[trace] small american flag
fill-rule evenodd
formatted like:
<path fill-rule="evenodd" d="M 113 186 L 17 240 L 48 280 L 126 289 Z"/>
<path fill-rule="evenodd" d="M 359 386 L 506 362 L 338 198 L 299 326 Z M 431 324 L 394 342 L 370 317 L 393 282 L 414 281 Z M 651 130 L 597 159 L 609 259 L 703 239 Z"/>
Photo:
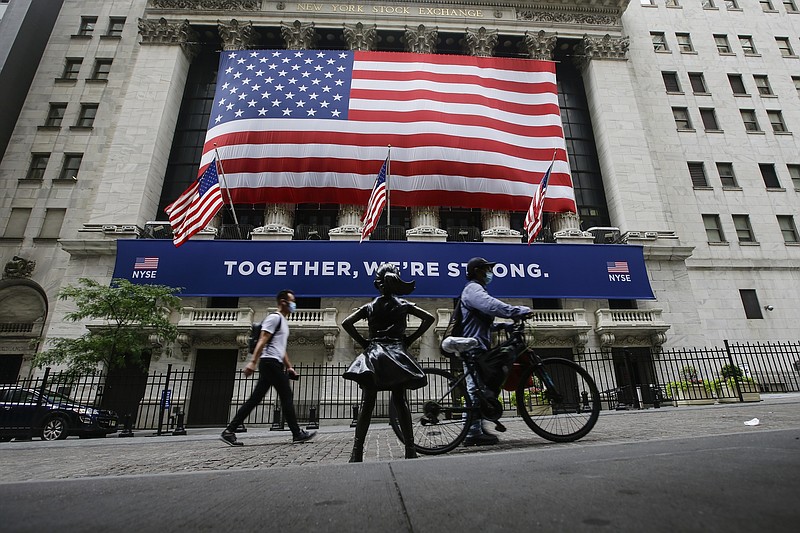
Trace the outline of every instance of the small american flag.
<path fill-rule="evenodd" d="M 607 269 L 608 273 L 622 273 L 627 274 L 629 273 L 629 269 L 627 261 L 615 261 L 613 262 L 607 262 Z"/>
<path fill-rule="evenodd" d="M 198 180 L 185 191 L 181 195 L 177 200 L 165 208 L 165 212 L 168 214 L 170 223 L 173 229 L 173 241 L 176 247 L 181 245 L 194 235 L 204 229 L 223 205 L 223 200 L 219 182 L 215 158 L 205 170 Z"/>
<path fill-rule="evenodd" d="M 363 222 L 360 241 L 361 242 L 370 235 L 377 225 L 387 200 L 387 187 L 386 183 L 387 169 L 389 159 L 387 158 L 384 162 L 377 176 L 365 213 L 362 218 Z"/>
<path fill-rule="evenodd" d="M 545 173 L 535 192 L 525 218 L 524 224 L 528 237 L 528 244 L 531 244 L 542 228 L 543 224 L 543 211 L 549 178 L 553 165 L 552 161 L 550 166 Z"/>
<path fill-rule="evenodd" d="M 134 265 L 134 270 L 157 270 L 159 262 L 159 257 L 136 257 Z"/>

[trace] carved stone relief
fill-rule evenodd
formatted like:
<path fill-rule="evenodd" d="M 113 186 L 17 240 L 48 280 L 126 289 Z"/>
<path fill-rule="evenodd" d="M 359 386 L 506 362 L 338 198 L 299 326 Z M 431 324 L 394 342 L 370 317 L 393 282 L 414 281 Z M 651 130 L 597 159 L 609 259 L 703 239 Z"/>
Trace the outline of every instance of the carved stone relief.
<path fill-rule="evenodd" d="M 426 53 L 431 54 L 436 53 L 436 43 L 438 35 L 438 27 L 431 29 L 427 29 L 425 25 L 421 24 L 414 29 L 409 29 L 407 25 L 405 28 L 406 50 L 413 53 Z"/>
<path fill-rule="evenodd" d="M 4 268 L 3 275 L 3 279 L 26 279 L 31 277 L 36 265 L 35 261 L 25 259 L 19 256 L 14 256 L 11 261 L 7 262 Z"/>
<path fill-rule="evenodd" d="M 218 21 L 218 30 L 223 43 L 223 50 L 245 50 L 254 46 L 259 36 L 259 35 L 253 28 L 252 22 L 242 23 L 233 18 L 228 24 Z"/>
<path fill-rule="evenodd" d="M 298 20 L 290 24 L 281 23 L 281 33 L 286 43 L 287 49 L 294 50 L 306 50 L 316 48 L 316 44 L 319 40 L 319 36 L 314 27 L 314 23 L 302 23 Z"/>
<path fill-rule="evenodd" d="M 475 56 L 488 57 L 492 56 L 495 48 L 498 42 L 498 30 L 488 30 L 484 27 L 475 30 L 466 27 L 465 43 L 468 54 Z"/>
<path fill-rule="evenodd" d="M 150 0 L 149 4 L 151 8 L 162 9 L 174 9 L 219 10 L 248 10 L 255 11 L 260 10 L 260 5 L 262 0 Z"/>
<path fill-rule="evenodd" d="M 376 49 L 377 25 L 367 26 L 360 22 L 354 25 L 344 24 L 343 36 L 348 45 L 350 50 L 371 51 Z"/>

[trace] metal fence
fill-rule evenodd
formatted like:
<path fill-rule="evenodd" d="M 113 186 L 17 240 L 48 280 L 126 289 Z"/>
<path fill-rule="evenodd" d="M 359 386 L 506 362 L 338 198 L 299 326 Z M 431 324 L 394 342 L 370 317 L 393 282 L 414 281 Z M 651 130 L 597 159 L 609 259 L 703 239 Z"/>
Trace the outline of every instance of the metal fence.
<path fill-rule="evenodd" d="M 743 344 L 726 342 L 724 347 L 635 352 L 586 352 L 574 358 L 591 373 L 597 383 L 605 409 L 656 407 L 694 401 L 744 402 L 746 393 L 800 392 L 800 343 L 773 343 Z M 200 372 L 182 367 L 174 370 L 170 364 L 168 371 L 128 376 L 102 373 L 75 376 L 64 373 L 45 372 L 43 376 L 18 380 L 19 386 L 35 389 L 44 388 L 67 395 L 82 405 L 115 410 L 123 420 L 127 414 L 134 429 L 169 429 L 181 421 L 187 426 L 223 426 L 246 400 L 256 384 L 257 376 L 245 377 L 241 371 L 225 374 Z M 296 367 L 302 378 L 292 382 L 295 410 L 301 424 L 315 425 L 321 421 L 346 421 L 355 419 L 361 395 L 357 384 L 341 377 L 348 365 L 298 365 Z M 270 426 L 274 429 L 284 429 L 277 393 L 272 388 L 246 421 L 246 425 Z M 373 418 L 388 418 L 389 393 L 380 393 Z M 503 391 L 501 398 L 506 409 L 506 416 L 515 416 L 510 392 Z M 449 361 L 423 362 L 421 366 L 450 368 Z M 739 379 L 725 379 L 731 369 L 739 369 Z"/>

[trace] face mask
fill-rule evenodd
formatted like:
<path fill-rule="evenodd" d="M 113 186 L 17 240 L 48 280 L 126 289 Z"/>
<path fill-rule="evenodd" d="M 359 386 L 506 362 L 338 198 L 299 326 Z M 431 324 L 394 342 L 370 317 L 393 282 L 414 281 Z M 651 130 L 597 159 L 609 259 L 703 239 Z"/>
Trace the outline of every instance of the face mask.
<path fill-rule="evenodd" d="M 493 279 L 493 273 L 490 271 L 486 273 L 485 280 L 486 285 L 487 285 L 491 283 Z"/>
<path fill-rule="evenodd" d="M 296 311 L 297 305 L 296 307 L 296 302 L 288 302 L 289 311 L 290 313 L 294 313 Z"/>

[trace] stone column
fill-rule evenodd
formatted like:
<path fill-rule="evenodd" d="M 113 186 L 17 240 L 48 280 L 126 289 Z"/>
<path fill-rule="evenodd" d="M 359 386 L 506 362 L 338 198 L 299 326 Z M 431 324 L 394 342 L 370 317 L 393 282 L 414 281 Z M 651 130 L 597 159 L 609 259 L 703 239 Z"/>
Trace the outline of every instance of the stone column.
<path fill-rule="evenodd" d="M 645 136 L 631 133 L 645 131 L 644 120 L 639 111 L 636 94 L 638 89 L 626 58 L 629 42 L 628 38 L 606 36 L 600 37 L 585 36 L 576 50 L 584 82 L 593 124 L 602 126 L 595 130 L 595 139 L 611 221 L 613 225 L 619 227 L 622 233 L 643 228 L 659 231 L 669 229 L 662 201 L 654 162 Z"/>
<path fill-rule="evenodd" d="M 252 240 L 291 240 L 294 234 L 294 218 L 295 204 L 267 204 L 265 210 L 265 225 L 254 229 L 251 235 Z M 306 24 L 296 20 L 290 24 L 281 23 L 281 32 L 288 49 L 301 50 L 314 48 L 318 39 L 313 23 Z"/>
<path fill-rule="evenodd" d="M 130 65 L 125 66 L 129 72 L 127 85 L 118 84 L 113 78 L 108 82 L 110 91 L 122 92 L 119 101 L 123 103 L 108 126 L 111 135 L 96 150 L 105 152 L 106 164 L 100 166 L 102 173 L 92 168 L 81 169 L 81 179 L 96 183 L 95 196 L 83 232 L 102 227 L 134 228 L 143 226 L 146 221 L 166 218 L 165 213 L 156 213 L 164 181 L 164 177 L 190 63 L 195 54 L 196 35 L 187 21 L 169 21 L 162 18 L 158 20 L 139 19 L 138 24 L 141 37 L 141 46 Z"/>
<path fill-rule="evenodd" d="M 358 205 L 344 204 L 339 206 L 338 221 L 338 226 L 330 230 L 329 234 L 330 240 L 359 240 L 362 224 L 360 219 L 361 215 L 366 209 L 366 205 Z M 343 34 L 350 50 L 363 50 L 370 51 L 375 50 L 377 33 L 377 25 L 367 26 L 360 22 L 353 25 L 344 24 Z"/>
<path fill-rule="evenodd" d="M 411 222 L 412 228 L 406 232 L 408 241 L 446 241 L 447 232 L 440 228 L 439 206 L 411 207 Z M 438 35 L 438 28 L 429 29 L 421 24 L 414 28 L 405 27 L 406 51 L 413 53 L 424 53 L 431 54 L 436 53 L 436 42 Z"/>

